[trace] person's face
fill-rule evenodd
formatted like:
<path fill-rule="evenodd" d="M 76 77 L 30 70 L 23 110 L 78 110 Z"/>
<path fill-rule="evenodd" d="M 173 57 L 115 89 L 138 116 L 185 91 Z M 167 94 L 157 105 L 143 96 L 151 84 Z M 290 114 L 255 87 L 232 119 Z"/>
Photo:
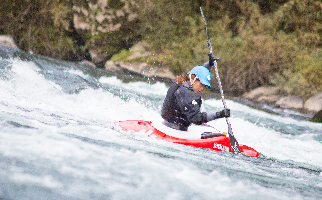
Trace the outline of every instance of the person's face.
<path fill-rule="evenodd" d="M 206 85 L 204 85 L 198 80 L 196 80 L 193 84 L 193 86 L 192 84 L 193 92 L 198 93 L 202 92 L 206 87 Z"/>

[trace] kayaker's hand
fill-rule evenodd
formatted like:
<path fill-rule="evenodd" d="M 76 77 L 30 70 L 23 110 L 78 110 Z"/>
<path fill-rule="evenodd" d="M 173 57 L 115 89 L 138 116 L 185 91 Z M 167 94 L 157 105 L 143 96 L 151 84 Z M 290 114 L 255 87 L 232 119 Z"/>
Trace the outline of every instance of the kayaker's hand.
<path fill-rule="evenodd" d="M 228 109 L 223 109 L 222 111 L 218 112 L 211 112 L 207 113 L 207 121 L 209 121 L 220 118 L 226 117 L 230 117 L 230 109 L 226 108 Z"/>
<path fill-rule="evenodd" d="M 226 108 L 228 109 L 225 109 L 221 111 L 220 112 L 220 118 L 226 117 L 230 117 L 230 109 Z"/>
<path fill-rule="evenodd" d="M 214 66 L 214 62 L 219 60 L 219 58 L 215 58 L 217 57 L 215 55 L 211 53 L 212 54 L 208 54 L 209 58 L 209 64 L 210 66 Z"/>

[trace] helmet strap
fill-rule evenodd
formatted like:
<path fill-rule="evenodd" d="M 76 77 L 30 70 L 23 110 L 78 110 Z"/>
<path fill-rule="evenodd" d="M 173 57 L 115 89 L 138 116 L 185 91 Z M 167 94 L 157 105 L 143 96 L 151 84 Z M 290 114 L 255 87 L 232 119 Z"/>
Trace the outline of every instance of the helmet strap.
<path fill-rule="evenodd" d="M 195 76 L 195 77 L 191 82 L 191 72 L 189 75 L 191 85 L 193 85 L 196 80 L 197 80 L 197 76 Z"/>

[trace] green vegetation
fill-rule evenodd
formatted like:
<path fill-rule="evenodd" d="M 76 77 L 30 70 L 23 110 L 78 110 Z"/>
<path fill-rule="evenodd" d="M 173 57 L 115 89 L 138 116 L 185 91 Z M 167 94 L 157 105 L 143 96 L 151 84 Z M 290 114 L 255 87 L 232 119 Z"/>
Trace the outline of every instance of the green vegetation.
<path fill-rule="evenodd" d="M 205 63 L 208 58 L 208 52 L 205 30 L 199 7 L 202 7 L 207 21 L 209 33 L 215 55 L 220 58 L 218 66 L 225 91 L 234 94 L 239 94 L 262 85 L 274 85 L 280 87 L 282 91 L 288 94 L 300 95 L 307 98 L 322 90 L 321 80 L 322 74 L 322 2 L 318 0 L 242 0 L 238 1 L 230 0 L 211 1 L 207 0 L 113 0 L 88 0 L 84 1 L 64 0 L 4 0 L 0 9 L 0 34 L 11 34 L 17 42 L 18 46 L 24 50 L 53 57 L 71 60 L 89 59 L 88 52 L 93 49 L 106 59 L 125 60 L 129 55 L 128 49 L 136 42 L 143 40 L 149 44 L 151 55 L 143 59 L 135 58 L 136 62 L 144 61 L 159 67 L 168 66 L 177 74 L 185 73 L 196 65 Z M 81 18 L 89 28 L 79 28 L 74 23 L 75 16 Z M 98 18 L 105 13 L 113 13 L 103 19 Z M 112 27 L 110 31 L 103 31 L 104 27 Z M 133 19 L 129 20 L 131 14 L 135 14 Z"/>
<path fill-rule="evenodd" d="M 285 93 L 303 96 L 304 98 L 308 98 L 322 91 L 322 87 L 321 83 L 322 77 L 322 52 L 320 49 L 319 51 L 304 55 L 305 56 L 298 56 L 294 58 L 294 62 L 287 67 L 280 73 L 275 73 L 272 77 L 272 83 L 279 86 Z"/>
<path fill-rule="evenodd" d="M 156 54 L 163 64 L 171 66 L 176 73 L 186 72 L 197 64 L 201 64 L 207 60 L 207 50 L 206 35 L 199 9 L 200 4 L 204 11 L 215 55 L 220 58 L 218 65 L 225 92 L 227 91 L 238 94 L 262 85 L 272 85 L 279 86 L 285 93 L 299 95 L 306 98 L 321 91 L 321 79 L 322 63 L 321 59 L 322 35 L 322 2 L 317 0 L 279 0 L 267 1 L 263 0 L 245 1 L 184 1 L 169 1 L 155 2 L 141 10 L 140 18 L 142 22 L 144 39 L 148 40 Z M 166 8 L 161 10 L 158 8 Z"/>
<path fill-rule="evenodd" d="M 318 111 L 310 120 L 311 122 L 315 122 L 322 123 L 322 110 Z"/>
<path fill-rule="evenodd" d="M 58 0 L 49 1 L 47 0 L 38 0 L 34 1 L 28 0 L 2 0 L 0 8 L 0 34 L 7 34 L 12 36 L 20 48 L 26 51 L 32 51 L 32 52 L 58 58 L 67 59 L 74 56 L 77 49 L 75 49 L 72 38 L 65 32 L 67 29 L 69 24 L 67 19 L 71 17 L 70 12 L 70 7 L 67 1 L 62 3 Z"/>

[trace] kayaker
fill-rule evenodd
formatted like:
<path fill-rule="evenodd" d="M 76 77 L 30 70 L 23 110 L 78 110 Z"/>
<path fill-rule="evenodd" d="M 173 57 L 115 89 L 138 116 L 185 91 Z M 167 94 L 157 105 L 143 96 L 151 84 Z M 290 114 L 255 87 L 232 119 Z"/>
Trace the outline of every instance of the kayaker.
<path fill-rule="evenodd" d="M 206 123 L 212 120 L 225 117 L 230 117 L 230 109 L 225 109 L 219 112 L 201 112 L 200 110 L 202 102 L 201 97 L 199 94 L 201 92 L 207 87 L 211 89 L 210 81 L 211 77 L 210 71 L 214 65 L 214 61 L 218 59 L 212 53 L 209 57 L 209 61 L 203 65 L 195 66 L 189 73 L 178 76 L 176 81 L 174 81 L 168 91 L 162 107 L 161 115 L 164 120 L 163 124 L 169 127 L 179 130 L 187 131 L 189 126 L 191 123 L 199 125 Z"/>

